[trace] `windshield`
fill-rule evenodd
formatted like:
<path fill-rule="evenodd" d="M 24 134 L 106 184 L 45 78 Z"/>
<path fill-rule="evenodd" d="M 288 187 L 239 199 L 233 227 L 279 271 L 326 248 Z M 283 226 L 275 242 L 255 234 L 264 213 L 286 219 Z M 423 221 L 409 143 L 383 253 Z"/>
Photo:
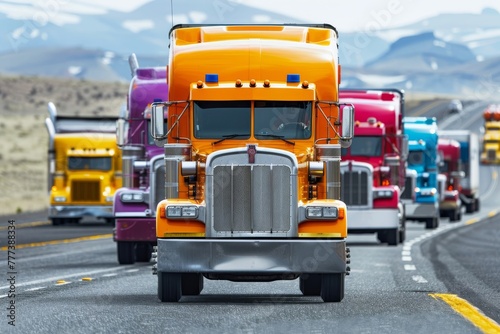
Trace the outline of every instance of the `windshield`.
<path fill-rule="evenodd" d="M 250 137 L 251 115 L 251 101 L 197 101 L 194 105 L 194 137 L 200 139 L 213 139 L 222 138 L 225 136 L 233 136 L 239 134 L 243 135 L 236 138 L 240 139 L 247 139 Z"/>
<path fill-rule="evenodd" d="M 277 135 L 285 139 L 306 139 L 311 137 L 311 102 L 295 101 L 255 101 L 255 137 L 259 139 L 275 139 Z"/>
<path fill-rule="evenodd" d="M 106 171 L 111 170 L 111 157 L 69 157 L 68 162 L 68 170 L 101 170 Z"/>
<path fill-rule="evenodd" d="M 376 136 L 357 136 L 353 138 L 352 143 L 349 149 L 342 149 L 342 155 L 361 156 L 381 156 L 382 152 L 382 137 Z"/>
<path fill-rule="evenodd" d="M 449 166 L 448 161 L 444 160 L 442 160 L 441 164 L 439 166 L 439 172 L 442 173 L 447 173 L 449 170 Z"/>

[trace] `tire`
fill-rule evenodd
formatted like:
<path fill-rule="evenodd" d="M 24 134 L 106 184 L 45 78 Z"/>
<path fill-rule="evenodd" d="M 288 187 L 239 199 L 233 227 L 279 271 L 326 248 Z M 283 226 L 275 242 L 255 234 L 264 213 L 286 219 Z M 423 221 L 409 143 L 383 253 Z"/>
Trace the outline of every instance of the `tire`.
<path fill-rule="evenodd" d="M 65 224 L 65 219 L 63 218 L 52 218 L 51 221 L 53 226 L 56 226 Z"/>
<path fill-rule="evenodd" d="M 157 272 L 158 280 L 158 297 L 161 302 L 178 302 L 182 296 L 181 289 L 182 279 L 182 275 L 178 273 L 173 273 Z"/>
<path fill-rule="evenodd" d="M 475 211 L 480 211 L 480 202 L 479 198 L 476 198 L 474 201 Z"/>
<path fill-rule="evenodd" d="M 192 296 L 199 295 L 203 289 L 204 284 L 203 275 L 201 274 L 196 273 L 192 274 L 188 274 L 182 274 L 181 280 L 182 288 L 182 295 L 190 295 Z"/>
<path fill-rule="evenodd" d="M 135 260 L 138 262 L 149 262 L 151 258 L 152 254 L 152 246 L 148 243 L 137 243 L 136 247 L 135 248 Z"/>
<path fill-rule="evenodd" d="M 473 213 L 475 209 L 474 207 L 474 205 L 475 207 L 474 202 L 469 202 L 471 203 L 468 203 L 464 206 L 466 206 L 466 213 Z"/>
<path fill-rule="evenodd" d="M 402 222 L 401 226 L 399 230 L 399 241 L 400 243 L 404 243 L 406 239 L 406 221 L 405 218 Z"/>
<path fill-rule="evenodd" d="M 320 296 L 321 292 L 321 285 L 322 279 L 320 274 L 304 274 L 299 277 L 299 287 L 304 296 Z"/>
<path fill-rule="evenodd" d="M 429 229 L 434 229 L 438 227 L 439 225 L 439 219 L 438 217 L 434 217 L 432 218 L 427 218 L 425 221 L 426 227 L 424 228 Z"/>
<path fill-rule="evenodd" d="M 399 232 L 398 228 L 394 228 L 396 229 L 391 229 L 386 232 L 388 246 L 397 246 L 399 243 Z"/>
<path fill-rule="evenodd" d="M 449 217 L 450 222 L 454 222 L 462 220 L 461 219 L 461 214 L 459 209 L 458 209 L 454 211 L 450 211 L 450 219 Z"/>
<path fill-rule="evenodd" d="M 321 287 L 321 297 L 324 302 L 340 302 L 344 297 L 345 273 L 340 273 L 336 274 L 322 274 Z"/>
<path fill-rule="evenodd" d="M 386 231 L 382 231 L 377 233 L 377 239 L 382 243 L 386 243 L 387 241 L 387 233 Z"/>
<path fill-rule="evenodd" d="M 119 264 L 134 264 L 135 262 L 135 243 L 131 242 L 117 242 L 117 250 L 118 260 Z"/>

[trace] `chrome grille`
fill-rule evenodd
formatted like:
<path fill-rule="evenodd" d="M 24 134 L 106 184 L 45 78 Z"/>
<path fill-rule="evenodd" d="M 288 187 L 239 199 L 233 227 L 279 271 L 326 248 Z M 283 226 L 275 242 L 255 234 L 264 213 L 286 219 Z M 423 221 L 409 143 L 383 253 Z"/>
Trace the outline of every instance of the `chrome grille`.
<path fill-rule="evenodd" d="M 362 167 L 350 167 L 343 166 L 341 169 L 341 199 L 348 206 L 368 207 L 372 205 L 371 200 L 372 194 L 372 174 L 370 169 Z"/>
<path fill-rule="evenodd" d="M 214 228 L 215 232 L 259 233 L 288 232 L 291 227 L 292 198 L 291 193 L 291 168 L 286 165 L 253 165 L 219 165 L 214 167 L 213 206 L 213 214 Z"/>
<path fill-rule="evenodd" d="M 489 149 L 488 151 L 487 149 L 487 159 L 490 160 L 495 160 L 496 158 L 496 151 L 494 150 Z"/>
<path fill-rule="evenodd" d="M 71 198 L 73 202 L 100 202 L 101 198 L 100 191 L 100 182 L 98 181 L 77 180 L 73 180 L 71 184 Z"/>

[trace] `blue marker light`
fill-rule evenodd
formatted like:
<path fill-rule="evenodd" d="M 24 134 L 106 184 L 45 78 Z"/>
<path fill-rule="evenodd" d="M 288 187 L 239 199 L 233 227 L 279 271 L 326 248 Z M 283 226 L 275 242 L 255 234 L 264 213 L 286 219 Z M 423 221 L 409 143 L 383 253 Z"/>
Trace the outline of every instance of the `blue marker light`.
<path fill-rule="evenodd" d="M 205 82 L 208 83 L 217 83 L 218 81 L 218 74 L 206 74 L 205 77 Z"/>
<path fill-rule="evenodd" d="M 300 74 L 287 74 L 287 83 L 299 83 L 300 81 Z"/>

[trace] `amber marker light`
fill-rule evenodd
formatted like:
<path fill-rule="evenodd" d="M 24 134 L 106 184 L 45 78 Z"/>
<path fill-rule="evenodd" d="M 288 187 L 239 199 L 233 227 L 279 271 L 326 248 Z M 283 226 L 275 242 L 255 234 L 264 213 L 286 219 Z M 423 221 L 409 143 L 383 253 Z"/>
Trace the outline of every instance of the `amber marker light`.
<path fill-rule="evenodd" d="M 237 79 L 235 83 L 235 87 L 242 87 L 242 81 L 239 79 Z"/>
<path fill-rule="evenodd" d="M 256 80 L 255 79 L 251 79 L 249 84 L 251 88 L 252 87 L 255 87 L 256 85 Z"/>
<path fill-rule="evenodd" d="M 202 88 L 203 87 L 203 83 L 200 79 L 198 82 L 197 80 L 197 88 Z"/>
<path fill-rule="evenodd" d="M 269 80 L 265 80 L 263 84 L 264 87 L 270 87 L 270 81 Z"/>
<path fill-rule="evenodd" d="M 302 83 L 302 88 L 308 88 L 309 86 L 309 85 L 308 81 L 304 80 Z"/>

